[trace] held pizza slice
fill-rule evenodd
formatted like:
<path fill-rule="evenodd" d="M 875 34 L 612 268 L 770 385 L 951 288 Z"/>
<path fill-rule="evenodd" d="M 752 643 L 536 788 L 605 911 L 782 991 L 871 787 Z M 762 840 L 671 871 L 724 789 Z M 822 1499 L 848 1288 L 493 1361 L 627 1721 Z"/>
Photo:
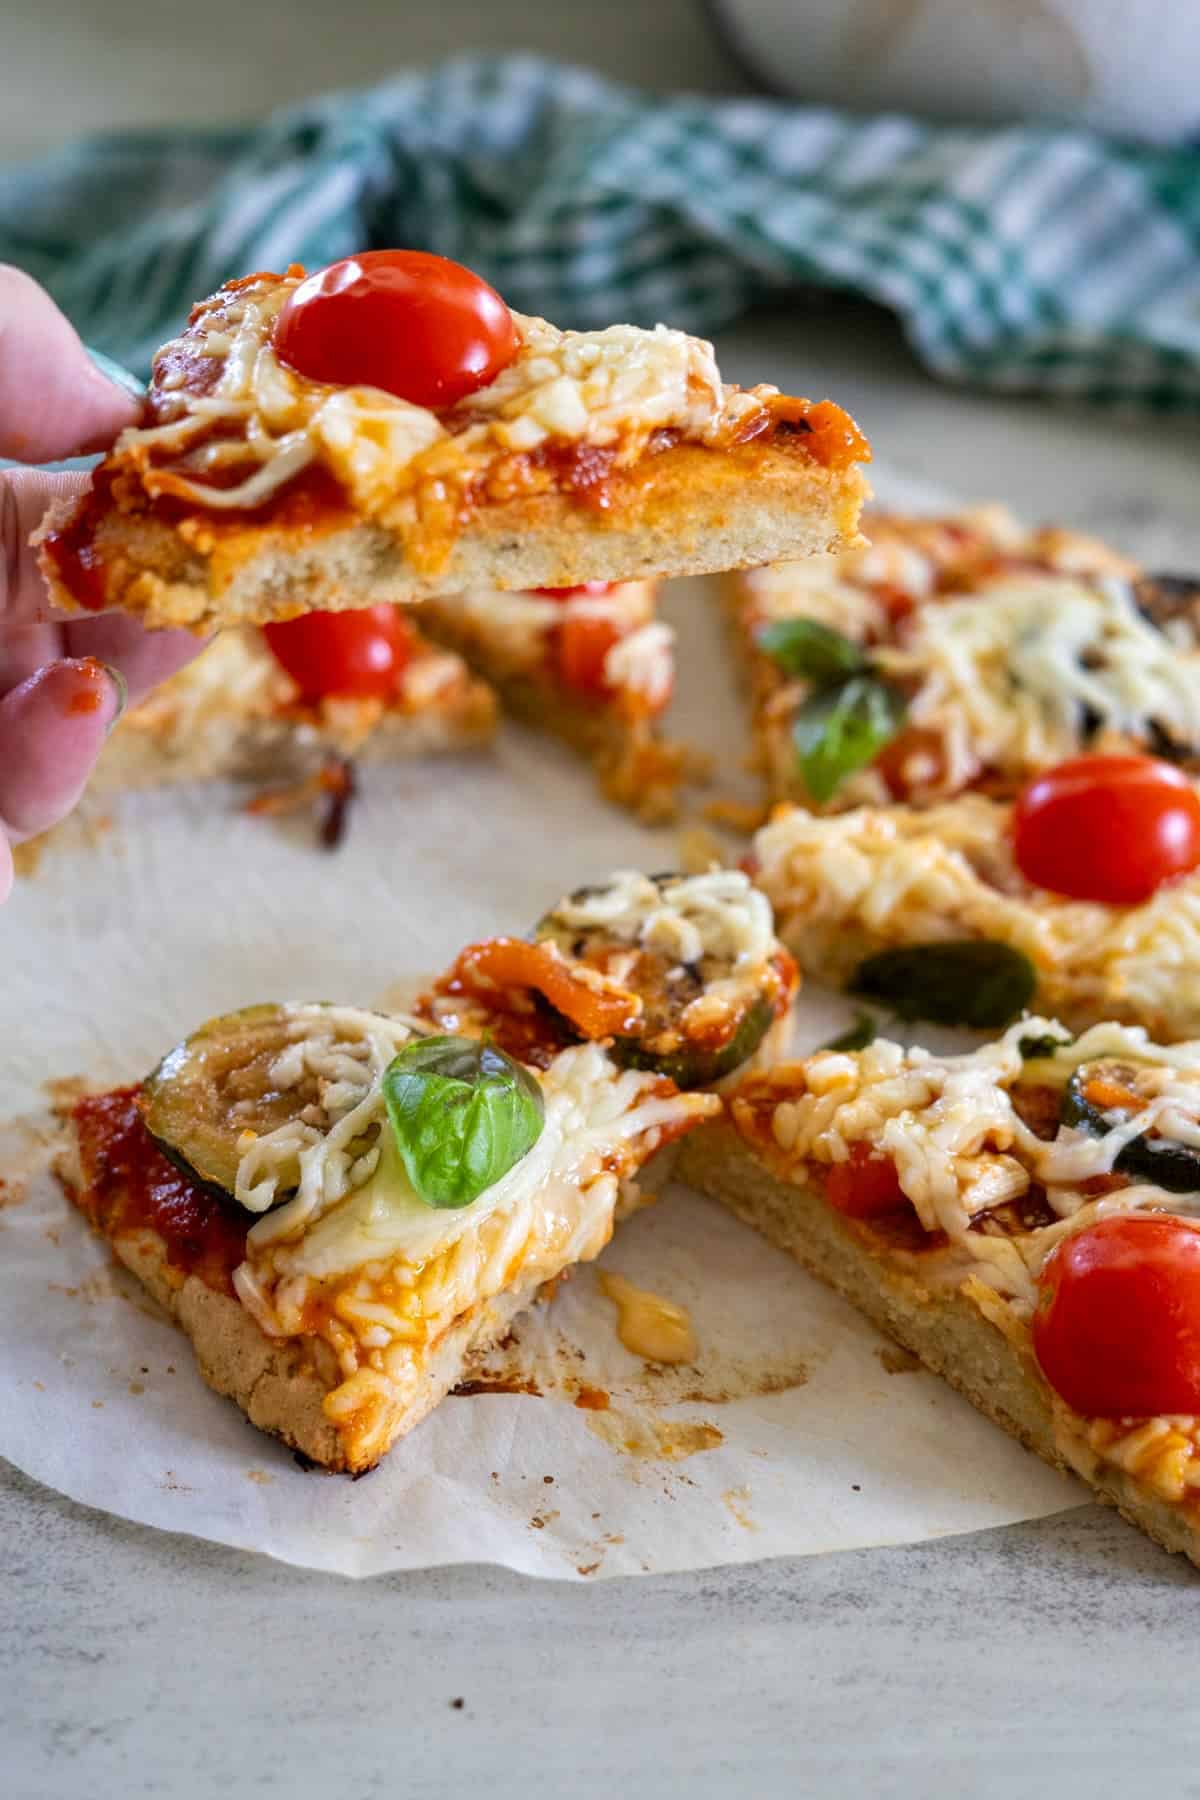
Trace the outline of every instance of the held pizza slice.
<path fill-rule="evenodd" d="M 200 655 L 122 717 L 101 757 L 92 786 L 105 789 L 218 778 L 284 780 L 310 772 L 326 757 L 377 760 L 469 748 L 491 740 L 498 714 L 493 694 L 454 654 L 432 644 L 397 609 L 388 608 L 337 615 L 330 630 L 317 614 L 276 628 L 273 640 L 257 627 L 232 628 L 219 634 Z"/>
<path fill-rule="evenodd" d="M 619 583 L 592 582 L 576 587 L 513 593 L 489 590 L 442 596 L 416 609 L 422 625 L 437 641 L 452 648 L 498 692 L 506 713 L 564 740 L 592 762 L 605 797 L 634 811 L 648 824 L 675 816 L 679 786 L 703 776 L 704 760 L 661 734 L 657 721 L 671 699 L 674 683 L 674 631 L 655 616 L 659 582 L 650 580 Z"/>
<path fill-rule="evenodd" d="M 768 905 L 739 874 L 648 878 L 628 872 L 559 900 L 530 939 L 499 938 L 469 947 L 411 1016 L 386 1015 L 332 1004 L 258 1005 L 207 1023 L 168 1054 L 143 1082 L 77 1102 L 60 1174 L 76 1205 L 191 1337 L 203 1377 L 259 1426 L 328 1468 L 361 1473 L 425 1416 L 546 1283 L 604 1249 L 615 1221 L 639 1203 L 635 1176 L 652 1155 L 721 1109 L 718 1097 L 697 1090 L 751 1056 L 789 1007 L 795 968 L 774 940 Z"/>
<path fill-rule="evenodd" d="M 710 571 L 855 543 L 869 446 L 837 406 L 723 385 L 709 344 L 665 327 L 572 332 L 511 312 L 486 284 L 457 265 L 409 252 L 370 252 L 305 278 L 300 268 L 236 280 L 196 306 L 185 331 L 157 355 L 142 424 L 123 433 L 99 469 L 89 496 L 41 528 L 42 564 L 59 605 L 95 610 L 120 606 L 153 625 L 197 628 L 287 618 L 302 610 L 407 601 L 463 590 L 508 589 Z"/>
<path fill-rule="evenodd" d="M 727 1115 L 693 1135 L 680 1153 L 679 1176 L 716 1198 L 847 1299 L 1030 1449 L 1076 1475 L 1160 1543 L 1200 1564 L 1200 1087 L 1200 1043 L 1162 1048 L 1137 1029 L 1102 1024 L 1076 1040 L 1055 1022 L 1031 1017 L 969 1056 L 941 1057 L 881 1040 L 855 1054 L 829 1051 L 742 1078 L 728 1098 Z"/>
<path fill-rule="evenodd" d="M 921 806 L 945 802 L 970 789 L 1009 798 L 1037 771 L 1081 752 L 1148 750 L 1200 769 L 1200 598 L 1195 581 L 1176 577 L 1140 577 L 1133 564 L 1096 540 L 1058 529 L 1025 530 L 1001 507 L 942 518 L 871 517 L 867 549 L 742 573 L 727 583 L 733 628 L 752 682 L 754 758 L 772 801 L 790 800 L 825 813 L 902 801 Z"/>

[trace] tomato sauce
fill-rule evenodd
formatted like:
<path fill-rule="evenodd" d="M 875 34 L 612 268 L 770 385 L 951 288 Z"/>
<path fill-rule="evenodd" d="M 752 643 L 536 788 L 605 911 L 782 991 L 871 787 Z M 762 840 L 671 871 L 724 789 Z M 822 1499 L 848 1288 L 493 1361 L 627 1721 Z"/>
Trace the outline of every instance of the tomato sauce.
<path fill-rule="evenodd" d="M 170 1266 L 184 1275 L 196 1275 L 209 1287 L 232 1295 L 232 1272 L 244 1259 L 249 1222 L 242 1209 L 189 1179 L 164 1156 L 148 1133 L 140 1109 L 141 1086 L 135 1085 L 79 1100 L 72 1115 L 78 1136 L 84 1185 L 76 1204 L 109 1240 L 136 1229 L 150 1229 L 162 1237 Z"/>
<path fill-rule="evenodd" d="M 95 477 L 92 489 L 82 498 L 74 517 L 66 526 L 50 531 L 43 542 L 43 548 L 57 578 L 81 608 L 97 613 L 106 606 L 106 589 L 104 565 L 94 540 L 98 521 L 107 507 L 111 481 L 101 469 Z"/>

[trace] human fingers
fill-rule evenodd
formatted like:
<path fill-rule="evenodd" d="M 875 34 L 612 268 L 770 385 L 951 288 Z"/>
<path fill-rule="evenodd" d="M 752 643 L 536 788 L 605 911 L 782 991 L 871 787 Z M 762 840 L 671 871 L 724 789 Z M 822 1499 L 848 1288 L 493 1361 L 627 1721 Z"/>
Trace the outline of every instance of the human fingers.
<path fill-rule="evenodd" d="M 107 447 L 119 431 L 139 417 L 140 403 L 98 371 L 89 358 L 75 330 L 43 289 L 21 270 L 0 263 L 0 455 L 28 463 L 40 463 Z"/>
<path fill-rule="evenodd" d="M 124 705 L 123 679 L 95 659 L 83 658 L 49 663 L 0 699 L 0 827 L 12 842 L 39 833 L 59 821 L 76 804 L 106 737 Z"/>
<path fill-rule="evenodd" d="M 151 689 L 187 663 L 203 648 L 206 641 L 185 630 L 146 631 L 137 620 L 125 614 L 113 613 L 67 621 L 60 631 L 66 653 L 73 657 L 92 657 L 119 670 L 126 681 L 129 705 L 138 703 Z"/>

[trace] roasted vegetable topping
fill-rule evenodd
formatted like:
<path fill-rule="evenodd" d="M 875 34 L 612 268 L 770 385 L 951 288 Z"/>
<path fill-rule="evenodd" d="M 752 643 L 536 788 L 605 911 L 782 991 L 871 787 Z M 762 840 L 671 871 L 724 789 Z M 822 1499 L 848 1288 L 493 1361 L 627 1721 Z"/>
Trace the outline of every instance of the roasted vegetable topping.
<path fill-rule="evenodd" d="M 849 985 L 853 991 L 887 1006 L 900 1018 L 982 1029 L 1001 1027 L 1012 1021 L 1029 1005 L 1036 987 L 1036 973 L 1027 956 L 1011 946 L 986 940 L 966 940 L 889 949 L 866 959 Z"/>
<path fill-rule="evenodd" d="M 1101 1137 L 1144 1108 L 1152 1096 L 1138 1089 L 1148 1066 L 1122 1061 L 1099 1061 L 1081 1065 L 1071 1075 L 1063 1092 L 1062 1119 L 1064 1123 Z M 1172 1193 L 1200 1192 L 1200 1151 L 1165 1137 L 1149 1133 L 1136 1136 L 1120 1148 L 1113 1161 L 1114 1170 Z"/>

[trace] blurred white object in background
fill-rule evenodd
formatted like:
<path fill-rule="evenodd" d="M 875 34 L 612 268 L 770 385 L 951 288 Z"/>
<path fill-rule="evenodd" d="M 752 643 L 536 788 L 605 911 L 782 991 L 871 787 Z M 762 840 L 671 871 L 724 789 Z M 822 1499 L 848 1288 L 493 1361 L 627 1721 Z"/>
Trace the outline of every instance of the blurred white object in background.
<path fill-rule="evenodd" d="M 1085 124 L 1115 135 L 1163 144 L 1200 135 L 1200 4 L 1195 0 L 708 0 L 712 18 L 744 65 L 769 90 L 803 100 L 863 111 L 897 110 L 938 119 L 988 124 L 1049 118 Z"/>

